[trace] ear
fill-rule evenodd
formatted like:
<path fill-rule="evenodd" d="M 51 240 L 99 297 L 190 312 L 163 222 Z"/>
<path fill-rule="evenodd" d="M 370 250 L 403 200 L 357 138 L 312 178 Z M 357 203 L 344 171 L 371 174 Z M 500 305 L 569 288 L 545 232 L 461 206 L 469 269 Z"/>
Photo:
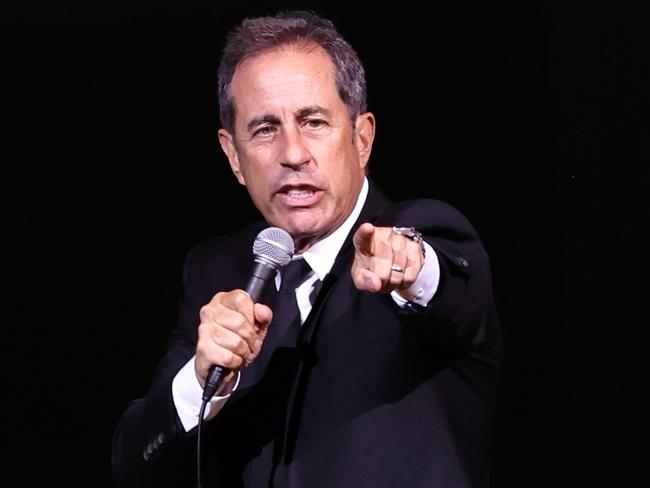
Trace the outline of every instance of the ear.
<path fill-rule="evenodd" d="M 370 111 L 357 116 L 355 130 L 355 141 L 359 157 L 360 164 L 362 168 L 365 168 L 369 159 L 375 134 L 375 117 Z"/>
<path fill-rule="evenodd" d="M 220 129 L 218 132 L 219 141 L 222 149 L 227 157 L 232 171 L 240 184 L 246 186 L 245 180 L 241 171 L 239 161 L 238 153 L 234 139 L 234 136 L 224 129 Z"/>

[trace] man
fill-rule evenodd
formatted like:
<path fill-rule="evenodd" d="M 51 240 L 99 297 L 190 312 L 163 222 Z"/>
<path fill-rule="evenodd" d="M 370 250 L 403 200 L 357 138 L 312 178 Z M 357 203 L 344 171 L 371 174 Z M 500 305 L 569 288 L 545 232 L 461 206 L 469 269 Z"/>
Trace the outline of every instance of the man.
<path fill-rule="evenodd" d="M 219 69 L 219 92 L 222 126 L 218 137 L 236 178 L 246 188 L 264 220 L 234 234 L 218 237 L 191 250 L 184 267 L 184 294 L 168 348 L 146 395 L 129 406 L 116 429 L 113 451 L 114 474 L 119 486 L 190 486 L 197 472 L 197 426 L 203 388 L 211 366 L 218 365 L 229 371 L 205 410 L 202 447 L 206 486 L 287 487 L 443 487 L 488 486 L 489 480 L 489 449 L 500 354 L 499 325 L 493 301 L 488 259 L 471 225 L 450 206 L 429 199 L 392 203 L 365 177 L 375 132 L 375 117 L 366 110 L 364 70 L 356 54 L 329 21 L 307 12 L 289 12 L 243 21 L 228 38 Z M 309 265 L 303 279 L 283 292 L 284 267 L 258 304 L 243 290 L 252 266 L 251 246 L 257 234 L 267 226 L 281 227 L 293 237 L 295 249 L 294 261 Z M 301 318 L 294 323 L 275 308 L 283 295 L 293 297 Z"/>

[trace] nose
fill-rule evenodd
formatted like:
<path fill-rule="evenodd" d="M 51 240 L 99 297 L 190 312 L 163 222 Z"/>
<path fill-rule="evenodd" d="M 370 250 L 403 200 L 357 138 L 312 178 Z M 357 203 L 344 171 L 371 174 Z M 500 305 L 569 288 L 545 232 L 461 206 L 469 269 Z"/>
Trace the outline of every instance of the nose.
<path fill-rule="evenodd" d="M 309 163 L 312 158 L 303 136 L 298 128 L 293 128 L 285 130 L 283 140 L 283 144 L 281 158 L 281 165 L 297 169 Z"/>

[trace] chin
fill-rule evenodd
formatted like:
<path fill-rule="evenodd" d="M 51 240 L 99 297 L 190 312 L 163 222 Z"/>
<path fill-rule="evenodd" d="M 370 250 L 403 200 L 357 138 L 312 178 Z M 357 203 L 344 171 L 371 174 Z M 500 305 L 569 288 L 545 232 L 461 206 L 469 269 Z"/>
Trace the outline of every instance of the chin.
<path fill-rule="evenodd" d="M 290 233 L 299 235 L 310 234 L 318 231 L 322 225 L 322 220 L 316 217 L 311 211 L 295 211 L 279 216 L 280 218 L 276 220 L 281 224 L 278 226 L 285 228 Z"/>
<path fill-rule="evenodd" d="M 300 220 L 302 221 L 294 221 L 288 222 L 283 226 L 292 236 L 295 240 L 316 237 L 324 233 L 324 230 L 320 222 Z"/>

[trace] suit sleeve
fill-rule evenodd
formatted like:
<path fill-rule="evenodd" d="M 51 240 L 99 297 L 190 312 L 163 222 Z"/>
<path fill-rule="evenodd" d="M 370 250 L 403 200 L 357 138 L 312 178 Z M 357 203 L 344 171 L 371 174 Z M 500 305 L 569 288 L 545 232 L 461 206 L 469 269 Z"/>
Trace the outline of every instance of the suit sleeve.
<path fill-rule="evenodd" d="M 497 328 L 497 315 L 493 296 L 490 264 L 488 256 L 475 229 L 463 215 L 448 204 L 434 200 L 415 200 L 394 205 L 385 211 L 378 221 L 378 225 L 412 226 L 418 229 L 437 254 L 440 268 L 440 281 L 435 295 L 426 307 L 415 306 L 401 312 L 406 326 L 411 328 L 425 340 L 439 348 L 443 348 L 453 353 L 466 353 L 482 345 L 493 330 Z"/>
<path fill-rule="evenodd" d="M 204 303 L 205 297 L 196 291 L 200 268 L 196 261 L 196 249 L 188 254 L 183 267 L 183 295 L 178 305 L 178 319 L 171 331 L 166 353 L 157 368 L 149 388 L 145 395 L 129 404 L 119 421 L 114 432 L 112 452 L 113 476 L 117 487 L 165 487 L 188 486 L 195 474 L 196 429 L 186 434 L 177 415 L 172 396 L 172 382 L 176 374 L 195 352 L 199 309 Z"/>

